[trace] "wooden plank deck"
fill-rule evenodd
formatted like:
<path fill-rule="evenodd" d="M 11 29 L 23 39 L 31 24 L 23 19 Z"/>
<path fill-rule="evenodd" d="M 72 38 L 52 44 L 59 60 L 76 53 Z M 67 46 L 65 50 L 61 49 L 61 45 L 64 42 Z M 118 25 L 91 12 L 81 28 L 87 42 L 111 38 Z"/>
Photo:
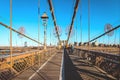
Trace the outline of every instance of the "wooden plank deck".
<path fill-rule="evenodd" d="M 81 59 L 78 55 L 72 54 L 68 54 L 68 50 L 67 53 L 65 55 L 66 57 L 65 58 L 67 59 L 65 63 L 66 63 L 65 67 L 66 65 L 65 70 L 66 70 L 65 73 L 66 77 L 65 75 L 65 80 L 114 80 L 110 77 L 112 76 L 109 76 L 105 73 L 104 73 L 99 70 L 95 66 L 91 64 L 86 60 Z"/>
<path fill-rule="evenodd" d="M 62 53 L 64 52 L 60 51 L 57 51 L 53 56 L 52 54 L 52 58 L 51 56 L 46 62 L 43 62 L 45 63 L 40 66 L 42 67 L 38 67 L 38 65 L 36 65 L 30 68 L 19 75 L 17 76 L 13 79 L 11 80 L 59 80 L 60 72 L 61 65 Z"/>

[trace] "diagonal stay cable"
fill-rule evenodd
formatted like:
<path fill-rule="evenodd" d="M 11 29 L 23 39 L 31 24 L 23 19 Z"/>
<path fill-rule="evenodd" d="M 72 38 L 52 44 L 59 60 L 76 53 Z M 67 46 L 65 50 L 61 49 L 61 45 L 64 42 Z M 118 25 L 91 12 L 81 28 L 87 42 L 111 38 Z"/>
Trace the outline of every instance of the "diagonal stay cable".
<path fill-rule="evenodd" d="M 72 18 L 71 24 L 69 30 L 68 37 L 67 38 L 66 45 L 67 45 L 71 34 L 74 22 L 74 21 L 78 7 L 79 1 L 81 0 L 76 0 L 75 7 L 74 8 L 74 12 Z"/>
<path fill-rule="evenodd" d="M 55 17 L 54 14 L 54 9 L 52 5 L 52 1 L 50 0 L 48 0 L 48 2 L 50 9 L 53 21 L 54 21 L 54 25 L 58 39 L 59 43 L 62 42 L 60 40 L 60 36 L 58 30 Z"/>
<path fill-rule="evenodd" d="M 33 41 L 42 45 L 43 45 L 43 44 L 32 38 L 16 30 L 12 28 L 12 31 L 13 31 L 29 39 Z M 0 21 L 0 25 L 1 25 L 9 29 L 11 29 L 10 27 L 5 24 L 1 22 Z"/>
<path fill-rule="evenodd" d="M 117 29 L 120 28 L 120 25 L 117 26 L 110 30 L 96 37 L 95 38 L 90 40 L 89 42 L 91 42 L 107 34 L 108 33 Z"/>

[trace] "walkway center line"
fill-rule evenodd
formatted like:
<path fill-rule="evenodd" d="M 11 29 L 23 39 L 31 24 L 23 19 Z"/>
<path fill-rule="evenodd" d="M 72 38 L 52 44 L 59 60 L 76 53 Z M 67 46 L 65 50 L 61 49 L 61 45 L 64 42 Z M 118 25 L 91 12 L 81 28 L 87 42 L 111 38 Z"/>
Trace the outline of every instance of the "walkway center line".
<path fill-rule="evenodd" d="M 28 80 L 31 80 L 42 68 L 53 58 L 56 54 L 56 53 L 50 57 L 38 70 L 30 76 Z"/>

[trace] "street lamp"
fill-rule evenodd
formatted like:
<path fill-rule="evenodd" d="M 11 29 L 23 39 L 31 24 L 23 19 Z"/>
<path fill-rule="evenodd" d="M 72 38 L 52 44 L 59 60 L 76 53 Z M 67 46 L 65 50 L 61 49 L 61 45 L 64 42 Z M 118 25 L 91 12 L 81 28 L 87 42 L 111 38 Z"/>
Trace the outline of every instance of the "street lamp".
<path fill-rule="evenodd" d="M 46 50 L 46 32 L 47 22 L 48 18 L 49 18 L 45 12 L 44 12 L 42 16 L 41 17 L 42 21 L 43 20 L 44 32 L 44 50 Z"/>

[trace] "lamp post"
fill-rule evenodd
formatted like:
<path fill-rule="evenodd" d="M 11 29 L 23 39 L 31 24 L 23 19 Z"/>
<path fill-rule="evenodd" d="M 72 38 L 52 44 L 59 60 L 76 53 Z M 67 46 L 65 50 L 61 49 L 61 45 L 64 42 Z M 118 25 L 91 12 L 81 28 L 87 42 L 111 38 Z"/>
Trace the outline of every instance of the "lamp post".
<path fill-rule="evenodd" d="M 45 12 L 44 12 L 42 16 L 41 17 L 42 21 L 43 20 L 44 32 L 44 50 L 46 50 L 46 32 L 47 22 L 48 18 L 49 18 Z"/>

